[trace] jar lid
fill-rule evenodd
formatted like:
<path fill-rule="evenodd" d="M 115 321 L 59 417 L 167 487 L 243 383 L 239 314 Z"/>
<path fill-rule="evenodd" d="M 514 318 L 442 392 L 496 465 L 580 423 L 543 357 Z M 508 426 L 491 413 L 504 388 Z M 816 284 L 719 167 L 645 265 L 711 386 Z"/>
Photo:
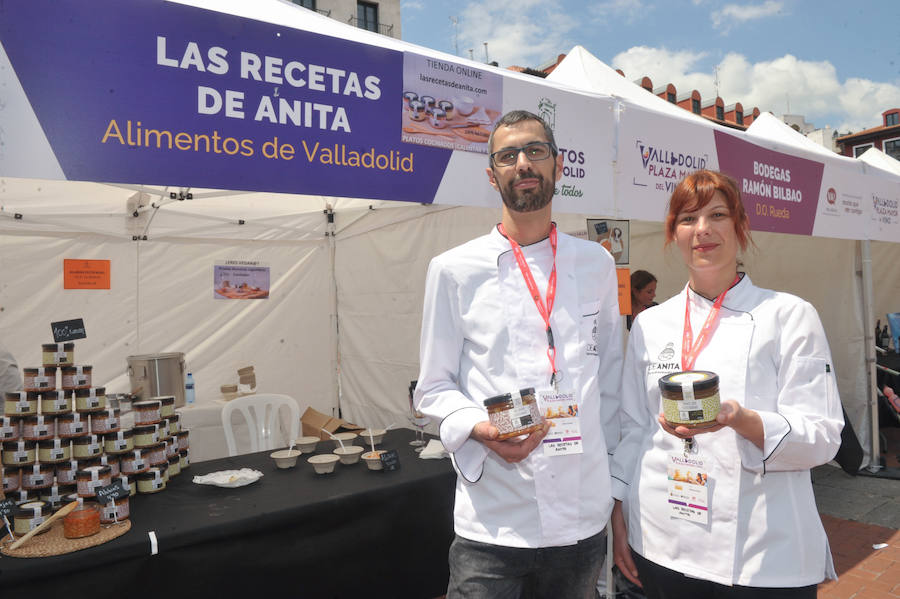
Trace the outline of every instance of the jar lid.
<path fill-rule="evenodd" d="M 120 431 L 108 433 L 103 436 L 104 440 L 115 440 L 133 438 L 133 431 L 130 429 L 126 429 Z"/>
<path fill-rule="evenodd" d="M 506 393 L 501 395 L 495 396 L 484 400 L 484 406 L 487 407 L 507 402 L 511 400 L 511 393 Z"/>
<path fill-rule="evenodd" d="M 14 517 L 23 517 L 28 518 L 33 517 L 36 515 L 42 515 L 43 512 L 47 505 L 46 501 L 36 500 L 27 501 L 18 505 L 15 511 Z"/>
<path fill-rule="evenodd" d="M 86 418 L 76 412 L 71 412 L 67 414 L 61 414 L 56 417 L 58 422 L 86 422 Z"/>
<path fill-rule="evenodd" d="M 158 409 L 161 405 L 161 400 L 143 400 L 145 401 L 134 402 L 131 407 L 135 410 L 148 409 Z"/>
<path fill-rule="evenodd" d="M 36 367 L 28 368 L 30 367 L 23 368 L 23 372 L 27 374 L 37 375 L 41 371 L 43 371 L 45 375 L 54 376 L 56 372 L 57 368 L 54 366 L 45 366 L 43 367 Z"/>
<path fill-rule="evenodd" d="M 74 342 L 67 342 L 65 343 L 52 343 L 42 344 L 42 350 L 52 351 L 56 351 L 61 345 L 65 351 L 74 350 Z"/>
<path fill-rule="evenodd" d="M 76 389 L 75 392 L 77 397 L 89 397 L 92 390 L 94 396 L 105 396 L 105 387 L 94 387 L 90 388 L 84 388 Z"/>
<path fill-rule="evenodd" d="M 159 401 L 161 405 L 169 405 L 175 403 L 175 396 L 155 396 L 146 401 Z M 141 403 L 143 402 L 138 402 Z"/>
<path fill-rule="evenodd" d="M 147 425 L 139 425 L 134 427 L 133 430 L 135 434 L 145 434 L 149 432 L 157 432 L 158 428 L 156 424 L 151 424 Z"/>
<path fill-rule="evenodd" d="M 82 437 L 78 437 L 73 440 L 74 444 L 80 445 L 100 444 L 99 436 L 95 434 L 89 434 Z"/>
<path fill-rule="evenodd" d="M 50 448 L 61 448 L 63 445 L 63 440 L 59 438 L 51 438 L 53 439 L 41 440 L 37 441 L 39 447 L 43 449 Z M 68 445 L 69 440 L 65 440 L 66 445 Z"/>
<path fill-rule="evenodd" d="M 112 474 L 110 466 L 99 465 L 92 465 L 76 472 L 76 478 L 92 478 L 94 472 L 98 477 Z"/>
<path fill-rule="evenodd" d="M 18 440 L 16 441 L 9 441 L 3 442 L 2 446 L 3 450 L 10 451 L 30 450 L 35 448 L 37 442 L 33 441 Z"/>
<path fill-rule="evenodd" d="M 684 371 L 669 374 L 659 379 L 659 387 L 662 392 L 673 392 L 677 393 L 681 392 L 683 383 L 688 382 L 693 382 L 693 389 L 695 392 L 708 390 L 717 387 L 719 383 L 718 375 L 709 371 Z"/>
<path fill-rule="evenodd" d="M 61 366 L 61 371 L 65 374 L 71 373 L 73 372 L 77 372 L 79 368 L 83 371 L 88 371 L 92 370 L 92 365 L 71 365 L 69 366 Z"/>
<path fill-rule="evenodd" d="M 21 391 L 23 392 L 15 391 L 13 392 L 5 392 L 5 399 L 9 401 L 19 401 L 24 399 L 28 399 L 28 395 L 27 392 Z"/>

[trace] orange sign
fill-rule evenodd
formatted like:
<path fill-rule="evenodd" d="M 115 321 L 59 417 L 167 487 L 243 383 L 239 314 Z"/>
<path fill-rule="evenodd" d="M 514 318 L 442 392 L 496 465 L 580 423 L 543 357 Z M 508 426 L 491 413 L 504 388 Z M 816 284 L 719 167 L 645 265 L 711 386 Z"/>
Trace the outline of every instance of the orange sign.
<path fill-rule="evenodd" d="M 618 283 L 618 297 L 620 309 L 620 314 L 627 315 L 632 313 L 631 300 L 630 275 L 630 268 L 616 268 Z"/>
<path fill-rule="evenodd" d="M 64 289 L 110 289 L 110 274 L 111 264 L 110 260 L 88 260 L 64 259 Z"/>

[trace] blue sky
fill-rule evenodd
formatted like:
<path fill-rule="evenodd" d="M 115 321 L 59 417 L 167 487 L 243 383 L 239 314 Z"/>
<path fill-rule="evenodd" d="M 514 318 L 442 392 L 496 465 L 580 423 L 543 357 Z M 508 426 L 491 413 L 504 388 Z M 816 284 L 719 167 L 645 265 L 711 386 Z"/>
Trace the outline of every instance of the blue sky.
<path fill-rule="evenodd" d="M 502 65 L 541 66 L 579 43 L 610 66 L 622 69 L 630 80 L 648 74 L 656 86 L 671 81 L 681 93 L 696 88 L 705 99 L 715 95 L 715 73 L 718 66 L 719 92 L 726 105 L 740 101 L 747 111 L 754 106 L 777 114 L 800 114 L 817 127 L 831 126 L 843 133 L 880 125 L 883 110 L 900 106 L 900 0 L 761 0 L 729 2 L 716 0 L 518 0 L 513 2 L 402 0 L 402 37 L 407 41 L 453 54 L 468 57 L 470 47 L 475 60 L 485 61 L 485 41 L 489 59 Z"/>

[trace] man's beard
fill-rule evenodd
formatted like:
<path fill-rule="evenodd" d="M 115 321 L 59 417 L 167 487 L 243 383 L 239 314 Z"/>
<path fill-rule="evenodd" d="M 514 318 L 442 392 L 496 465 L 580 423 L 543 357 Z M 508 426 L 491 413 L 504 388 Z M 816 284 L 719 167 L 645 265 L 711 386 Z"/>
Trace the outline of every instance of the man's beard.
<path fill-rule="evenodd" d="M 554 195 L 556 168 L 554 164 L 552 180 L 546 180 L 540 175 L 529 170 L 523 174 L 519 174 L 504 187 L 500 188 L 501 199 L 510 211 L 524 213 L 538 211 L 550 203 Z M 515 189 L 514 185 L 519 181 L 528 178 L 536 178 L 539 183 L 537 187 L 520 190 Z"/>

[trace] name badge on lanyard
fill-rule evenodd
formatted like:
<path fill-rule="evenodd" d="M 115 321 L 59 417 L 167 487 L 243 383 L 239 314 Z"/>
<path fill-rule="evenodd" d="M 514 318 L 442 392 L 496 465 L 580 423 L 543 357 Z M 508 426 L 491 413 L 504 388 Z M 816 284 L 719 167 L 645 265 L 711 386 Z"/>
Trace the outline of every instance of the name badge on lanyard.
<path fill-rule="evenodd" d="M 708 485 L 708 469 L 702 457 L 688 454 L 683 455 L 675 454 L 670 454 L 667 470 L 668 480 L 668 498 L 669 512 L 671 517 L 690 521 L 707 525 L 709 516 Z"/>
<path fill-rule="evenodd" d="M 539 405 L 545 420 L 550 423 L 551 427 L 542 443 L 544 455 L 551 457 L 583 453 L 582 438 L 580 429 L 579 404 L 576 394 L 572 392 L 560 392 L 553 390 L 545 390 L 538 393 Z"/>

